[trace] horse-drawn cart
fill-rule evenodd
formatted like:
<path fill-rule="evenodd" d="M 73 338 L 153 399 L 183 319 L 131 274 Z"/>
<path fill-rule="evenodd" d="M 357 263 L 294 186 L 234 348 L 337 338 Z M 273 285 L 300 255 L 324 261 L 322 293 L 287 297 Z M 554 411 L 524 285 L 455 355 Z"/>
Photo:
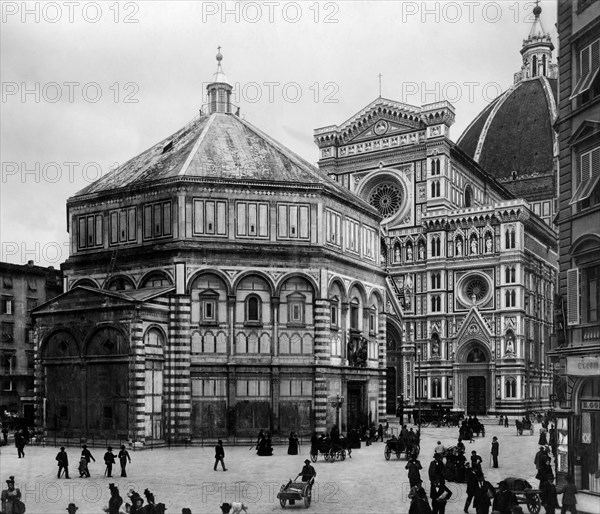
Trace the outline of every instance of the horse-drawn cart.
<path fill-rule="evenodd" d="M 339 444 L 333 444 L 328 436 L 317 441 L 316 446 L 312 446 L 310 452 L 310 458 L 312 462 L 316 462 L 320 453 L 326 461 L 334 462 L 336 460 L 345 460 L 347 455 L 350 459 L 352 451 L 350 442 L 347 438 L 342 436 Z"/>
<path fill-rule="evenodd" d="M 525 419 L 521 421 L 519 420 L 515 420 L 516 429 L 517 431 L 517 435 L 523 435 L 525 431 L 529 432 L 531 436 L 532 435 L 534 434 L 534 426 L 530 419 Z"/>
<path fill-rule="evenodd" d="M 306 508 L 310 507 L 312 495 L 312 486 L 314 482 L 314 478 L 306 482 L 297 480 L 303 475 L 299 474 L 293 482 L 290 478 L 288 483 L 281 486 L 280 491 L 277 496 L 280 502 L 281 507 L 285 508 L 287 504 L 294 505 L 298 502 L 302 502 Z"/>
<path fill-rule="evenodd" d="M 529 482 L 524 479 L 512 477 L 508 477 L 503 480 L 507 485 L 509 490 L 515 494 L 518 504 L 526 504 L 528 509 L 531 514 L 538 514 L 541 509 L 540 489 L 533 489 Z"/>
<path fill-rule="evenodd" d="M 393 452 L 399 460 L 401 457 L 402 453 L 404 453 L 407 460 L 409 456 L 414 453 L 418 454 L 420 450 L 418 443 L 410 444 L 400 439 L 394 437 L 386 441 L 386 445 L 384 449 L 384 454 L 385 460 L 389 460 Z"/>

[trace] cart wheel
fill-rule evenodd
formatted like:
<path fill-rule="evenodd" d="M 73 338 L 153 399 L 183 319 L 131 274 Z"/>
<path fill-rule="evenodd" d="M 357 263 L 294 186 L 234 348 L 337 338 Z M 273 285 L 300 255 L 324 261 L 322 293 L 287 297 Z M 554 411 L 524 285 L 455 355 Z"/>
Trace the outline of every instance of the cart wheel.
<path fill-rule="evenodd" d="M 385 460 L 390 461 L 391 451 L 388 445 L 385 446 L 384 452 Z"/>
<path fill-rule="evenodd" d="M 282 508 L 285 508 L 286 504 L 286 500 L 284 499 L 280 499 L 280 504 Z"/>
<path fill-rule="evenodd" d="M 347 454 L 349 459 L 350 458 L 351 458 L 352 449 L 350 448 L 349 447 Z"/>
<path fill-rule="evenodd" d="M 398 460 L 401 458 L 401 452 L 396 452 L 396 456 Z"/>
<path fill-rule="evenodd" d="M 540 512 L 541 508 L 541 501 L 539 495 L 535 494 L 533 495 L 529 495 L 526 497 L 528 510 L 532 514 L 537 514 Z"/>
<path fill-rule="evenodd" d="M 311 503 L 311 487 L 307 488 L 306 494 L 304 497 L 304 504 L 306 508 L 310 508 L 309 507 Z"/>
<path fill-rule="evenodd" d="M 346 454 L 345 450 L 342 450 L 341 453 L 341 460 L 345 460 L 346 456 Z"/>
<path fill-rule="evenodd" d="M 330 462 L 335 462 L 337 453 L 332 449 L 330 452 L 329 457 Z"/>
<path fill-rule="evenodd" d="M 310 456 L 311 460 L 313 463 L 317 461 L 318 457 L 318 454 L 315 454 L 311 453 Z"/>

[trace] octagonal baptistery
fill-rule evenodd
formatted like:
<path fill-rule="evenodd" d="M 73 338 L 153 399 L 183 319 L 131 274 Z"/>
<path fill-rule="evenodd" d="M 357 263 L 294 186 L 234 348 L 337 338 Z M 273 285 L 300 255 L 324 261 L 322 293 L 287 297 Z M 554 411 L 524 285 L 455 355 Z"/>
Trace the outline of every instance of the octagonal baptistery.
<path fill-rule="evenodd" d="M 67 293 L 36 309 L 38 366 L 38 422 L 49 430 L 132 439 L 175 440 L 255 434 L 261 429 L 283 434 L 330 430 L 333 424 L 342 423 L 341 429 L 378 420 L 384 405 L 385 280 L 380 262 L 379 214 L 374 208 L 320 173 L 317 169 L 231 111 L 229 84 L 219 62 L 215 79 L 208 87 L 208 109 L 181 129 L 76 194 L 67 203 L 71 256 L 63 266 Z M 338 396 L 346 398 L 339 413 L 336 408 Z"/>

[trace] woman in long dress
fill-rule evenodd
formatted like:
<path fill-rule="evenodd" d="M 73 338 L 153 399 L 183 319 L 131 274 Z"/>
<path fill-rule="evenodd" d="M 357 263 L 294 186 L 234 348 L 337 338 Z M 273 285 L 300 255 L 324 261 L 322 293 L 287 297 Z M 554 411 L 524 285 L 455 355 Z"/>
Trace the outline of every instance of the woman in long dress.
<path fill-rule="evenodd" d="M 296 455 L 298 454 L 299 442 L 298 438 L 294 432 L 292 431 L 290 434 L 289 439 L 288 452 L 286 452 L 290 455 Z"/>

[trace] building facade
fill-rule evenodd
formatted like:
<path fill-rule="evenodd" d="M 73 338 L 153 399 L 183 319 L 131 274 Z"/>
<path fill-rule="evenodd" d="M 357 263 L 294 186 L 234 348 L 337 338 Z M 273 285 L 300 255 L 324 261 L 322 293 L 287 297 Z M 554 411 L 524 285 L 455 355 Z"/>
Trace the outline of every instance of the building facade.
<path fill-rule="evenodd" d="M 381 212 L 382 260 L 386 264 L 389 295 L 398 307 L 388 309 L 388 347 L 397 353 L 396 367 L 389 372 L 397 378 L 388 382 L 388 403 L 401 394 L 410 404 L 439 405 L 471 414 L 501 413 L 515 415 L 548 406 L 550 382 L 545 349 L 550 337 L 557 255 L 555 232 L 530 210 L 528 201 L 517 199 L 450 140 L 449 132 L 454 120 L 454 108 L 446 101 L 419 107 L 379 98 L 342 124 L 315 129 L 315 140 L 321 151 L 320 169 Z M 396 346 L 390 340 L 392 334 L 399 334 Z"/>
<path fill-rule="evenodd" d="M 34 347 L 32 335 L 32 324 L 31 311 L 40 304 L 62 293 L 62 280 L 60 271 L 50 267 L 46 268 L 34 265 L 32 261 L 25 265 L 18 265 L 7 263 L 0 263 L 0 292 L 1 300 L 0 323 L 1 332 L 0 347 L 1 364 L 0 373 L 2 384 L 0 392 L 0 412 L 23 418 L 33 422 L 34 418 Z"/>
<path fill-rule="evenodd" d="M 218 53 L 219 68 L 208 88 L 208 108 L 188 125 L 69 199 L 67 203 L 71 253 L 63 267 L 67 293 L 35 310 L 36 328 L 38 420 L 50 431 L 147 440 L 184 440 L 231 435 L 255 436 L 260 428 L 281 434 L 327 431 L 336 423 L 342 430 L 378 421 L 385 411 L 386 287 L 383 267 L 380 262 L 379 212 L 231 111 L 231 87 L 221 68 L 222 55 Z"/>
<path fill-rule="evenodd" d="M 588 512 L 598 512 L 600 453 L 600 283 L 600 43 L 600 6 L 598 2 L 586 0 L 569 1 L 559 0 L 558 5 L 558 28 L 560 43 L 560 81 L 559 118 L 556 124 L 560 150 L 560 210 L 558 215 L 560 256 L 560 280 L 556 334 L 557 348 L 551 353 L 555 364 L 554 393 L 558 402 L 557 419 L 559 434 L 557 472 L 562 481 L 567 474 L 574 475 L 578 491 L 578 509 Z"/>

